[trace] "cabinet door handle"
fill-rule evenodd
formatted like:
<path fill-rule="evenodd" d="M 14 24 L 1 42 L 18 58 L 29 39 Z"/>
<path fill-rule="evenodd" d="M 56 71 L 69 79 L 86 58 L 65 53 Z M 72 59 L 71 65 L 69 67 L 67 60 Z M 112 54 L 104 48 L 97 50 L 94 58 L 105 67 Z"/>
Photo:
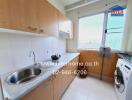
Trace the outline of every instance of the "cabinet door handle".
<path fill-rule="evenodd" d="M 50 77 L 48 81 L 52 81 L 52 77 L 51 79 Z"/>
<path fill-rule="evenodd" d="M 44 31 L 45 30 L 41 29 L 40 28 L 39 33 L 43 33 Z"/>
<path fill-rule="evenodd" d="M 56 75 L 54 75 L 54 78 L 56 78 Z"/>
<path fill-rule="evenodd" d="M 34 28 L 30 26 L 28 26 L 28 29 L 32 31 L 37 31 L 37 28 Z"/>

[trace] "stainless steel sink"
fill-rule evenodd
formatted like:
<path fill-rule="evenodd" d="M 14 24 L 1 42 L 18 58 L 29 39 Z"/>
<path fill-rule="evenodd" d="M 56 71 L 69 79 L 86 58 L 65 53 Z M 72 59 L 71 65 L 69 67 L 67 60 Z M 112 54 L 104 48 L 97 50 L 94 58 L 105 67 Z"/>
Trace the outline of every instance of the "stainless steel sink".
<path fill-rule="evenodd" d="M 41 68 L 31 67 L 32 68 L 27 68 L 17 72 L 15 72 L 12 74 L 7 78 L 7 82 L 11 84 L 19 84 L 23 83 L 28 82 L 34 79 L 41 74 L 42 71 Z"/>

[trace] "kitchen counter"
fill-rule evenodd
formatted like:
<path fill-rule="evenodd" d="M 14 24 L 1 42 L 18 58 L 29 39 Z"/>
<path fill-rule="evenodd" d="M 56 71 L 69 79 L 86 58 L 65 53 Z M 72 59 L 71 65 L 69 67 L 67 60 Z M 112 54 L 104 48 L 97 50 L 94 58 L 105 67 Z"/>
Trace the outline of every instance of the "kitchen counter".
<path fill-rule="evenodd" d="M 42 66 L 43 70 L 45 70 L 44 73 L 43 73 L 33 80 L 29 81 L 29 82 L 17 85 L 10 84 L 6 82 L 7 77 L 11 74 L 13 73 L 13 72 L 6 74 L 2 75 L 1 80 L 2 78 L 2 83 L 4 91 L 4 97 L 5 97 L 12 100 L 12 99 L 15 100 L 13 99 L 18 99 L 27 94 L 42 83 L 43 82 L 46 80 L 56 72 L 63 67 L 72 60 L 76 57 L 79 56 L 79 53 L 67 53 L 60 56 L 62 57 L 58 60 L 60 61 L 56 63 L 53 63 L 53 62 L 49 60 L 40 62 Z M 49 65 L 47 64 L 45 66 L 45 63 L 50 63 Z"/>
<path fill-rule="evenodd" d="M 132 63 L 132 54 L 124 53 L 118 53 L 118 56 L 123 59 L 124 59 L 129 62 Z"/>

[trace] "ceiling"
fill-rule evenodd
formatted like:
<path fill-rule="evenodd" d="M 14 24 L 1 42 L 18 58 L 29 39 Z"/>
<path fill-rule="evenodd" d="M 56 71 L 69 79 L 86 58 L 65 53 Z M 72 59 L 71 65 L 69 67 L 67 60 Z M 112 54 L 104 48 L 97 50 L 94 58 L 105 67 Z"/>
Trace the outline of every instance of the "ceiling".
<path fill-rule="evenodd" d="M 57 0 L 60 2 L 65 6 L 78 2 L 83 0 Z"/>

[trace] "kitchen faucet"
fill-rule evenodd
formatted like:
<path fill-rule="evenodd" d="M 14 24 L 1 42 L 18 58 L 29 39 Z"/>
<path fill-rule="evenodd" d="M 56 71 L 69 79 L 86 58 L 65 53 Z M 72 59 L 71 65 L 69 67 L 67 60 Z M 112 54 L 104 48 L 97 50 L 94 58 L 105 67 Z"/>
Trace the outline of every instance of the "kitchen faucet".
<path fill-rule="evenodd" d="M 34 66 L 36 63 L 36 56 L 34 51 L 32 49 L 29 54 L 29 56 L 30 58 L 33 54 L 34 60 Z"/>

